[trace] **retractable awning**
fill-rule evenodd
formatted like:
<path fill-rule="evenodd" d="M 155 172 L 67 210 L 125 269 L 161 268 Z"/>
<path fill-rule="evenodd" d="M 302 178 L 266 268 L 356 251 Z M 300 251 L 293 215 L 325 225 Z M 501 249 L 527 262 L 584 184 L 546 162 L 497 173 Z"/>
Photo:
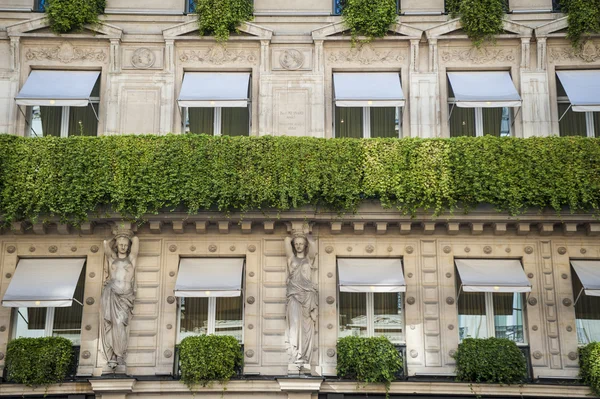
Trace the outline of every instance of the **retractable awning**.
<path fill-rule="evenodd" d="M 586 261 L 580 260 L 578 261 L 571 261 L 571 264 L 583 286 L 585 294 L 591 296 L 600 296 L 600 261 Z"/>
<path fill-rule="evenodd" d="M 241 295 L 242 278 L 244 259 L 236 258 L 181 258 L 179 266 L 179 270 L 176 282 L 175 291 L 175 296 L 182 297 L 233 297 Z"/>
<path fill-rule="evenodd" d="M 339 288 L 341 292 L 376 292 L 385 293 L 406 291 L 406 285 L 403 273 L 402 262 L 400 259 L 365 259 L 356 258 L 352 259 L 338 259 Z"/>
<path fill-rule="evenodd" d="M 531 291 L 531 285 L 525 274 L 522 266 L 520 260 L 492 259 L 456 259 L 455 263 L 462 282 L 462 290 L 465 292 L 480 292 L 521 293 Z"/>
<path fill-rule="evenodd" d="M 184 76 L 181 90 L 178 101 L 180 107 L 247 107 L 249 99 L 248 97 L 250 77 L 250 73 L 219 73 L 187 72 Z"/>
<path fill-rule="evenodd" d="M 334 87 L 335 105 L 339 107 L 401 107 L 405 105 L 405 100 L 398 73 L 334 73 L 333 76 Z"/>
<path fill-rule="evenodd" d="M 447 74 L 454 93 L 455 103 L 458 108 L 470 108 L 517 107 L 521 107 L 521 99 L 516 89 L 509 73 L 505 71 L 498 71 L 494 72 L 448 72 Z"/>
<path fill-rule="evenodd" d="M 74 293 L 86 259 L 73 259 L 57 258 L 55 259 L 21 259 L 18 264 L 2 301 L 2 306 L 9 307 L 68 307 L 72 305 Z"/>
<path fill-rule="evenodd" d="M 573 112 L 596 112 L 600 111 L 600 70 L 580 70 L 578 71 L 557 71 L 556 73 L 565 90 L 571 104 Z"/>
<path fill-rule="evenodd" d="M 17 105 L 32 106 L 62 106 L 85 107 L 89 104 L 92 91 L 99 77 L 100 72 L 90 71 L 60 71 L 34 70 L 30 74 L 16 98 Z"/>

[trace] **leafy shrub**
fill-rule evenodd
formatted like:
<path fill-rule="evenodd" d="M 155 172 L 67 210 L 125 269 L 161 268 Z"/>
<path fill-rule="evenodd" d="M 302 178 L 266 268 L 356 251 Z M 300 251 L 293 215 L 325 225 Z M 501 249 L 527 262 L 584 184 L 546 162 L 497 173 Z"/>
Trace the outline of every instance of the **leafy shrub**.
<path fill-rule="evenodd" d="M 46 9 L 46 14 L 50 24 L 50 29 L 57 34 L 83 30 L 85 24 L 95 24 L 99 22 L 98 15 L 104 12 L 105 6 L 105 0 L 49 0 Z"/>
<path fill-rule="evenodd" d="M 589 385 L 595 396 L 600 396 L 600 342 L 593 342 L 583 347 L 579 348 L 580 377 L 585 384 Z"/>
<path fill-rule="evenodd" d="M 48 385 L 64 381 L 73 365 L 73 349 L 71 341 L 62 337 L 45 337 L 41 338 L 20 338 L 12 340 L 8 343 L 6 357 L 7 379 L 18 384 L 24 384 L 28 386 L 37 386 Z"/>
<path fill-rule="evenodd" d="M 350 336 L 339 339 L 337 345 L 337 373 L 339 377 L 353 379 L 363 383 L 385 383 L 387 394 L 391 383 L 394 379 L 395 375 L 403 369 L 403 361 L 401 356 L 391 342 L 385 337 L 377 337 L 367 338 Z"/>
<path fill-rule="evenodd" d="M 457 380 L 471 382 L 483 382 L 504 384 L 519 383 L 523 382 L 527 375 L 527 363 L 525 358 L 515 343 L 507 339 L 493 338 L 479 339 L 468 338 L 462 341 L 459 345 L 454 357 L 456 361 Z"/>
<path fill-rule="evenodd" d="M 179 350 L 181 373 L 181 378 L 191 390 L 196 385 L 200 384 L 204 386 L 213 381 L 227 382 L 230 378 L 236 375 L 238 371 L 242 366 L 242 359 L 241 346 L 235 338 L 231 336 L 204 335 L 206 336 L 193 336 L 184 338 L 179 346 Z"/>
<path fill-rule="evenodd" d="M 345 5 L 342 10 L 342 16 L 344 21 L 350 30 L 353 46 L 360 35 L 366 36 L 366 42 L 370 41 L 377 37 L 384 37 L 389 28 L 396 20 L 397 15 L 396 0 L 347 0 Z"/>
<path fill-rule="evenodd" d="M 579 47 L 581 43 L 581 38 L 588 38 L 593 34 L 600 32 L 600 0 L 560 0 L 561 10 L 568 15 L 568 20 L 567 37 L 575 47 Z"/>
<path fill-rule="evenodd" d="M 226 41 L 229 37 L 230 32 L 236 31 L 239 24 L 245 21 L 251 21 L 253 18 L 253 4 L 252 0 L 196 0 L 196 11 L 198 19 L 199 29 L 200 36 L 206 33 L 214 34 L 216 41 Z"/>
<path fill-rule="evenodd" d="M 448 0 L 446 7 L 447 10 L 453 18 L 460 14 L 460 19 L 462 28 L 477 48 L 485 41 L 488 40 L 493 41 L 494 36 L 503 32 L 503 18 L 505 11 L 505 0 Z"/>

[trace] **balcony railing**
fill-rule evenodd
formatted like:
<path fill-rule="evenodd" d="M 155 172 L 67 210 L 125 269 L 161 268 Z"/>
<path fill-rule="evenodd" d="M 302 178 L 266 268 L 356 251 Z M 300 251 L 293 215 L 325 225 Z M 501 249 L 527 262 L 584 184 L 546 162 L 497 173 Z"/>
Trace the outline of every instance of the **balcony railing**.
<path fill-rule="evenodd" d="M 521 352 L 525 358 L 527 363 L 527 377 L 525 382 L 532 382 L 533 380 L 533 372 L 531 360 L 531 356 L 530 347 L 528 346 L 519 346 L 519 348 Z"/>
<path fill-rule="evenodd" d="M 45 12 L 47 0 L 34 0 L 34 4 L 33 11 L 36 12 Z"/>
<path fill-rule="evenodd" d="M 333 15 L 341 15 L 344 7 L 346 3 L 346 0 L 334 0 L 333 3 Z M 401 9 L 401 0 L 396 0 L 397 13 L 399 13 Z"/>

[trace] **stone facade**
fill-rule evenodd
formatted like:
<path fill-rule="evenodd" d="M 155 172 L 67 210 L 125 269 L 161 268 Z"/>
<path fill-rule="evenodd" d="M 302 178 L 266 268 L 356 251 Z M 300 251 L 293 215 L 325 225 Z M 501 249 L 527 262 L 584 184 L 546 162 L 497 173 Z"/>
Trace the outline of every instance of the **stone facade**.
<path fill-rule="evenodd" d="M 588 214 L 561 215 L 525 214 L 517 220 L 484 208 L 465 215 L 418 215 L 412 219 L 367 203 L 355 214 L 341 216 L 297 210 L 273 219 L 264 214 L 228 215 L 205 213 L 194 215 L 163 214 L 134 229 L 141 245 L 136 267 L 138 287 L 130 330 L 127 373 L 143 379 L 94 380 L 108 371 L 100 343 L 100 305 L 104 257 L 102 241 L 110 237 L 116 218 L 98 218 L 76 230 L 52 221 L 46 225 L 15 224 L 12 230 L 0 233 L 0 298 L 7 289 L 19 258 L 85 257 L 86 271 L 78 382 L 48 388 L 49 395 L 86 394 L 104 398 L 191 397 L 190 391 L 177 381 L 158 381 L 172 373 L 177 332 L 177 302 L 173 296 L 180 257 L 237 257 L 245 259 L 243 298 L 244 373 L 248 376 L 288 376 L 288 358 L 285 341 L 286 317 L 286 255 L 283 242 L 296 225 L 308 222 L 319 249 L 315 262 L 319 308 L 311 373 L 314 379 L 261 379 L 230 382 L 225 393 L 219 385 L 197 390 L 202 397 L 310 398 L 320 394 L 382 394 L 382 386 L 358 387 L 353 383 L 319 379 L 335 376 L 338 329 L 337 258 L 402 258 L 407 287 L 404 311 L 407 371 L 409 376 L 453 376 L 455 366 L 452 354 L 458 343 L 454 258 L 520 259 L 533 287 L 525 315 L 534 378 L 575 379 L 578 373 L 577 341 L 569 259 L 600 259 L 600 224 Z M 552 0 L 511 0 L 504 31 L 495 44 L 474 49 L 456 21 L 443 14 L 443 0 L 402 1 L 403 13 L 385 38 L 354 47 L 339 16 L 332 16 L 332 2 L 312 0 L 294 4 L 280 0 L 255 0 L 255 21 L 244 23 L 226 44 L 198 36 L 195 15 L 185 15 L 184 1 L 109 1 L 100 26 L 90 26 L 83 32 L 56 36 L 50 33 L 43 15 L 30 12 L 32 0 L 0 0 L 0 132 L 26 136 L 26 120 L 13 100 L 33 69 L 101 71 L 98 135 L 182 133 L 182 116 L 177 101 L 185 72 L 250 72 L 251 124 L 250 135 L 275 135 L 333 137 L 333 72 L 398 72 L 406 100 L 401 120 L 403 137 L 449 137 L 446 71 L 509 71 L 523 102 L 521 111 L 515 114 L 513 134 L 518 137 L 558 135 L 558 120 L 555 69 L 595 69 L 600 63 L 600 41 L 592 37 L 581 52 L 575 52 L 565 37 L 566 16 L 550 12 Z M 393 383 L 391 392 L 430 395 L 504 394 L 508 396 L 586 397 L 588 388 L 541 385 L 495 388 L 418 381 Z M 4 353 L 14 324 L 12 309 L 0 306 L 0 353 Z M 0 388 L 0 395 L 39 394 L 43 391 L 7 384 Z"/>

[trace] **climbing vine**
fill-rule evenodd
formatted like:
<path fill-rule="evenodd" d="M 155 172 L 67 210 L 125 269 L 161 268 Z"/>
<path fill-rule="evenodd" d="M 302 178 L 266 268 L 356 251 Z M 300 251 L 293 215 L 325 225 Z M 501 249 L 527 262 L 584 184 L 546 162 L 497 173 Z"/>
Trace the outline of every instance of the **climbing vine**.
<path fill-rule="evenodd" d="M 228 40 L 230 33 L 237 31 L 238 26 L 243 22 L 253 20 L 253 4 L 252 0 L 196 0 L 196 12 L 198 20 L 199 32 L 200 35 L 209 34 L 213 35 L 217 41 L 224 41 Z"/>
<path fill-rule="evenodd" d="M 579 48 L 583 40 L 593 34 L 600 32 L 600 0 L 560 0 L 561 11 L 567 14 L 568 18 L 567 38 L 571 41 L 574 47 Z"/>
<path fill-rule="evenodd" d="M 477 48 L 485 41 L 494 41 L 494 36 L 503 32 L 503 18 L 506 11 L 506 4 L 505 0 L 447 0 L 446 6 L 446 10 L 452 18 L 459 16 L 463 30 L 472 41 Z"/>
<path fill-rule="evenodd" d="M 67 33 L 75 31 L 82 31 L 86 24 L 95 24 L 99 22 L 98 16 L 104 12 L 106 0 L 48 0 L 46 8 L 46 14 L 50 25 L 50 29 L 56 34 Z"/>
<path fill-rule="evenodd" d="M 396 21 L 397 13 L 396 0 L 347 0 L 342 11 L 342 16 L 344 21 L 350 30 L 353 46 L 358 40 L 359 36 L 365 36 L 364 42 L 368 42 L 376 38 L 385 36 L 390 26 Z"/>

